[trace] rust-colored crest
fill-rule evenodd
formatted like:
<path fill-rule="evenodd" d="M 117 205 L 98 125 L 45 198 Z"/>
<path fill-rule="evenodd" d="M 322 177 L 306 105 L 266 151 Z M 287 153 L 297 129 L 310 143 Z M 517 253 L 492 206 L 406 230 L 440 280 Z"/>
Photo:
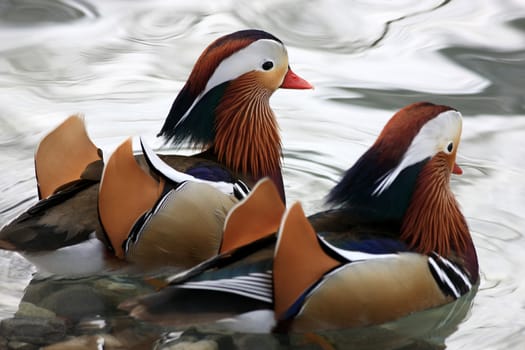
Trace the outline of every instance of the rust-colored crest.
<path fill-rule="evenodd" d="M 381 159 L 392 159 L 401 160 L 403 155 L 407 150 L 413 140 L 425 123 L 447 110 L 451 110 L 450 106 L 436 105 L 426 102 L 418 102 L 405 107 L 396 113 L 387 123 L 378 137 L 372 148 L 381 148 Z"/>
<path fill-rule="evenodd" d="M 238 51 L 244 48 L 254 42 L 260 39 L 267 39 L 282 43 L 280 40 L 271 34 L 261 30 L 256 30 L 250 29 L 238 31 L 221 37 L 214 41 L 206 48 L 198 59 L 188 80 L 187 86 L 195 96 L 202 92 L 208 81 L 221 61 Z"/>
<path fill-rule="evenodd" d="M 203 52 L 198 59 L 187 81 L 187 87 L 195 97 L 203 91 L 208 81 L 221 61 L 252 43 L 254 40 L 250 38 L 242 38 L 232 39 L 228 36 L 224 36 L 211 43 Z"/>

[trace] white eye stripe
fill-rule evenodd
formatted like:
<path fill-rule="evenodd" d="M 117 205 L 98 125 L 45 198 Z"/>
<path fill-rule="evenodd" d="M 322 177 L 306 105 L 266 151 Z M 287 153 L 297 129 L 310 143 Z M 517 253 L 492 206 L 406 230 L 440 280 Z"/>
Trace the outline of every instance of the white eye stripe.
<path fill-rule="evenodd" d="M 262 64 L 267 61 L 271 60 L 277 66 L 283 58 L 287 59 L 287 53 L 284 45 L 274 40 L 266 39 L 260 39 L 247 46 L 231 55 L 222 61 L 217 67 L 207 83 L 204 90 L 196 97 L 191 106 L 177 123 L 176 127 L 184 121 L 198 102 L 200 101 L 205 94 L 215 87 L 223 83 L 234 79 L 248 72 L 256 70 L 262 70 Z"/>
<path fill-rule="evenodd" d="M 443 146 L 448 144 L 447 140 L 454 139 L 461 129 L 462 119 L 460 112 L 453 110 L 448 110 L 440 114 L 426 123 L 415 137 L 397 167 L 388 172 L 378 179 L 379 184 L 371 195 L 381 195 L 395 180 L 400 173 L 405 169 L 425 159 L 433 156 L 441 150 Z"/>
<path fill-rule="evenodd" d="M 218 66 L 208 82 L 205 89 L 201 94 L 202 95 L 214 87 L 227 81 L 235 79 L 241 75 L 254 70 L 262 70 L 262 63 L 266 61 L 279 62 L 281 57 L 286 56 L 286 49 L 281 43 L 268 39 L 261 39 L 256 41 L 244 48 L 238 51 L 222 61 Z"/>

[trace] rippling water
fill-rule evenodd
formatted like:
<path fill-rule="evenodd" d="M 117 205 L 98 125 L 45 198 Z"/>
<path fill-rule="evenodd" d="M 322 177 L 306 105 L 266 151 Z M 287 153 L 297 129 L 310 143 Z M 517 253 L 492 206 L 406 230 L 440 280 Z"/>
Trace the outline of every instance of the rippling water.
<path fill-rule="evenodd" d="M 269 31 L 287 43 L 292 68 L 317 86 L 315 91 L 278 91 L 271 100 L 282 130 L 286 191 L 290 202 L 300 199 L 309 213 L 319 208 L 323 197 L 340 176 L 373 141 L 388 118 L 400 107 L 415 101 L 427 100 L 457 107 L 465 118 L 458 160 L 466 173 L 453 179 L 453 188 L 471 227 L 480 262 L 482 279 L 471 309 L 464 308 L 465 320 L 444 340 L 448 349 L 522 349 L 525 343 L 524 223 L 525 219 L 525 5 L 521 0 L 370 1 L 202 1 L 195 5 L 184 1 L 4 0 L 0 4 L 0 227 L 36 202 L 36 187 L 33 169 L 33 151 L 41 137 L 71 113 L 85 112 L 88 130 L 97 145 L 109 152 L 128 135 L 144 135 L 150 144 L 162 145 L 155 137 L 176 93 L 182 86 L 197 56 L 210 41 L 225 33 L 244 28 L 260 28 Z M 0 251 L 0 318 L 12 316 L 31 278 L 32 267 L 17 255 Z M 386 347 L 375 334 L 375 348 Z"/>

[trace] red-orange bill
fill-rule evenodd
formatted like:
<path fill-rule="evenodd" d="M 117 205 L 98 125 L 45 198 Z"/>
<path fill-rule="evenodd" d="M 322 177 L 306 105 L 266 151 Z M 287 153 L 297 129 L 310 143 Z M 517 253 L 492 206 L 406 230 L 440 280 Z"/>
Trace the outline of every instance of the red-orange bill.
<path fill-rule="evenodd" d="M 313 85 L 312 85 L 307 81 L 296 74 L 289 68 L 287 73 L 284 78 L 283 82 L 280 88 L 289 89 L 313 89 Z"/>
<path fill-rule="evenodd" d="M 463 171 L 461 167 L 456 163 L 454 163 L 454 167 L 452 171 L 452 173 L 459 175 L 463 174 Z"/>

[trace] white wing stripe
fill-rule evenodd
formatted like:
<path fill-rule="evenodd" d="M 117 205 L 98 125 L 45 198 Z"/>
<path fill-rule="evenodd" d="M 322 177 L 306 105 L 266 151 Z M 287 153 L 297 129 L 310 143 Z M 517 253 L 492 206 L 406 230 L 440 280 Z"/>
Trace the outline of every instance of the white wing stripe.
<path fill-rule="evenodd" d="M 252 286 L 233 283 L 224 282 L 219 284 L 217 283 L 210 283 L 210 280 L 205 282 L 189 282 L 182 285 L 182 287 L 189 289 L 196 288 L 205 288 L 210 287 L 220 288 L 225 291 L 243 291 L 255 294 L 260 295 L 266 296 L 269 288 L 259 287 L 259 288 Z"/>
<path fill-rule="evenodd" d="M 236 294 L 271 303 L 273 299 L 273 288 L 271 271 L 267 271 L 266 273 L 252 273 L 246 276 L 242 276 L 238 277 L 215 280 L 188 282 L 177 286 L 178 288 L 193 289 L 199 289 L 221 291 Z"/>
<path fill-rule="evenodd" d="M 238 279 L 242 279 L 241 278 L 247 281 L 251 280 L 256 281 L 260 281 L 264 279 L 268 281 L 270 284 L 272 281 L 272 276 L 271 272 L 267 272 L 269 273 L 252 273 L 248 276 L 244 277 L 237 277 Z"/>
<path fill-rule="evenodd" d="M 221 182 L 209 181 L 200 179 L 188 174 L 178 171 L 170 166 L 160 159 L 160 158 L 140 137 L 140 142 L 145 156 L 153 167 L 169 179 L 176 183 L 181 183 L 187 181 L 205 183 L 226 194 L 233 194 L 234 192 L 233 183 Z"/>

